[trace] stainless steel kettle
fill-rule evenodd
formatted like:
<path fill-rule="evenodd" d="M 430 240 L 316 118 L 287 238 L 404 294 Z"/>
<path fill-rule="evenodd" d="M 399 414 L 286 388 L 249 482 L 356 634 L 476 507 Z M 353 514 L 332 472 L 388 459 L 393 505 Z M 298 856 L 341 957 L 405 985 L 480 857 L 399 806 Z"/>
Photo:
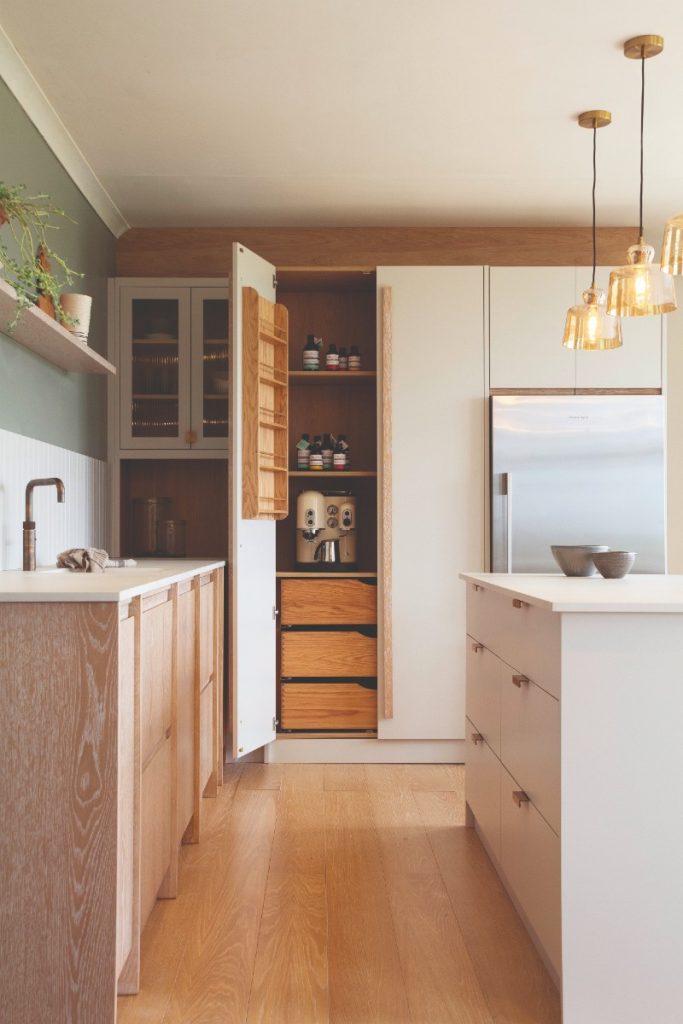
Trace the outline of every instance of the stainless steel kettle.
<path fill-rule="evenodd" d="M 315 554 L 315 561 L 326 564 L 336 564 L 340 562 L 340 553 L 339 538 L 323 540 L 316 549 Z"/>

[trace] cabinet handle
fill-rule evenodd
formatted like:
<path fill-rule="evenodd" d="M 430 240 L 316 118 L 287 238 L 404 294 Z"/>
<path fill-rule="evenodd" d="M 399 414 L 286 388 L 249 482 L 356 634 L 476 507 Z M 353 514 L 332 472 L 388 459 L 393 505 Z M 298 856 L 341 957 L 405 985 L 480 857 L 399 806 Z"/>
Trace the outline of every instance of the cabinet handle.
<path fill-rule="evenodd" d="M 170 739 L 172 731 L 172 727 L 170 726 L 166 729 L 165 733 L 165 737 L 166 739 Z"/>
<path fill-rule="evenodd" d="M 483 645 L 475 642 L 476 643 L 472 643 L 472 649 L 474 653 L 478 653 L 480 652 L 484 649 Z"/>
<path fill-rule="evenodd" d="M 476 745 L 479 743 L 484 741 L 484 736 L 480 733 L 476 732 L 471 735 L 472 742 Z"/>
<path fill-rule="evenodd" d="M 477 584 L 473 584 L 473 590 L 476 592 L 482 591 L 483 587 L 482 586 Z"/>
<path fill-rule="evenodd" d="M 528 804 L 530 801 L 528 796 L 525 792 L 520 790 L 521 791 L 513 791 L 512 796 L 513 801 L 517 807 L 521 808 L 524 804 Z"/>
<path fill-rule="evenodd" d="M 197 432 L 193 430 L 188 430 L 185 434 L 185 442 L 188 444 L 194 444 L 197 442 L 198 438 Z"/>
<path fill-rule="evenodd" d="M 514 608 L 519 609 L 524 608 L 529 606 L 527 602 L 522 601 L 521 599 L 516 598 L 512 600 L 512 604 Z"/>
<path fill-rule="evenodd" d="M 529 678 L 521 674 L 516 674 L 512 676 L 512 682 L 516 687 L 521 688 L 523 684 L 527 684 L 530 682 Z"/>

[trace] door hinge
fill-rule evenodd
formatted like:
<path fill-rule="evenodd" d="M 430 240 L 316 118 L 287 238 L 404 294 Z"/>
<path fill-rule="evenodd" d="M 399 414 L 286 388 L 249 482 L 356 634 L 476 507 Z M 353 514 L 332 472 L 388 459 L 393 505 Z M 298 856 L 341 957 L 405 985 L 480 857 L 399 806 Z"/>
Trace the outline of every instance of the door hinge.
<path fill-rule="evenodd" d="M 278 282 L 277 277 L 275 272 L 273 275 L 272 282 L 273 288 L 276 289 L 278 285 Z"/>
<path fill-rule="evenodd" d="M 279 720 L 274 716 L 273 715 L 272 721 L 272 725 L 273 731 L 275 731 L 277 726 L 278 724 L 279 726 Z"/>
<path fill-rule="evenodd" d="M 272 617 L 274 621 L 276 621 L 279 614 L 279 612 L 278 608 L 274 605 L 272 608 Z"/>

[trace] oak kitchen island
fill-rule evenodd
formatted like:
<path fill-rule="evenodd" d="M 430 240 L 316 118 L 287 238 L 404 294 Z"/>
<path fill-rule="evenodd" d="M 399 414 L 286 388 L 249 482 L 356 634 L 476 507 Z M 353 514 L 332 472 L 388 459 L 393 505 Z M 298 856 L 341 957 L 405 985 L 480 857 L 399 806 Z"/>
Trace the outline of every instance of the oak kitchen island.
<path fill-rule="evenodd" d="M 0 573 L 0 807 L 2 814 L 0 928 L 0 991 L 4 992 L 3 1019 L 41 1024 L 61 1020 L 114 1024 L 117 996 L 139 988 L 140 935 L 156 899 L 176 896 L 179 844 L 200 840 L 202 796 L 214 795 L 222 779 L 223 561 L 162 560 L 94 575 L 57 570 Z"/>
<path fill-rule="evenodd" d="M 683 746 L 679 738 L 683 713 L 683 576 L 632 576 L 622 580 L 531 575 L 463 574 L 467 589 L 467 821 L 475 826 L 550 970 L 562 987 L 563 1024 L 643 1024 L 655 1006 L 658 1024 L 679 1022 L 683 1001 L 683 940 L 680 925 L 683 914 L 680 856 L 683 833 Z"/>

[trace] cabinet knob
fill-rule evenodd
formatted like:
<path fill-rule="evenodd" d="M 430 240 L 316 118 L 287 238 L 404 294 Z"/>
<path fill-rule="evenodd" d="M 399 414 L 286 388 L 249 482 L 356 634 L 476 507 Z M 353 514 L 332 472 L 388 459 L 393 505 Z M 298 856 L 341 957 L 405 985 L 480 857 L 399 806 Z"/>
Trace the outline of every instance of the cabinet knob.
<path fill-rule="evenodd" d="M 483 645 L 475 642 L 471 645 L 474 653 L 478 653 L 480 652 L 484 649 Z"/>
<path fill-rule="evenodd" d="M 198 438 L 197 432 L 193 430 L 188 430 L 185 434 L 185 442 L 188 444 L 194 444 L 197 442 Z"/>
<path fill-rule="evenodd" d="M 476 732 L 471 735 L 472 742 L 476 745 L 479 743 L 484 741 L 484 736 L 480 733 Z"/>
<path fill-rule="evenodd" d="M 483 587 L 482 586 L 477 584 L 473 584 L 473 590 L 476 592 L 482 591 Z"/>
<path fill-rule="evenodd" d="M 528 796 L 525 792 L 520 790 L 521 791 L 513 791 L 512 796 L 513 801 L 517 807 L 521 808 L 523 804 L 528 804 L 530 801 Z"/>
<path fill-rule="evenodd" d="M 529 678 L 524 675 L 520 674 L 516 674 L 512 676 L 512 682 L 516 687 L 521 688 L 523 684 L 527 684 L 530 682 Z"/>
<path fill-rule="evenodd" d="M 512 599 L 512 604 L 514 608 L 519 609 L 524 608 L 529 606 L 527 602 L 517 598 Z"/>

